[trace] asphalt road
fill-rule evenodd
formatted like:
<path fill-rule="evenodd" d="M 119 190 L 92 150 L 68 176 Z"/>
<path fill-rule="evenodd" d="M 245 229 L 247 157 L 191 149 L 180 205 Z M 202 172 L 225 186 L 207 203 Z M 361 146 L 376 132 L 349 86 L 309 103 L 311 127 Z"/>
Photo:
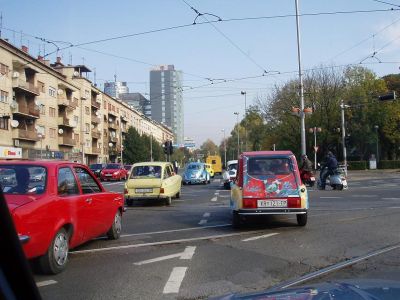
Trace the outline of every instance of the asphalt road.
<path fill-rule="evenodd" d="M 309 219 L 306 227 L 298 227 L 294 217 L 270 217 L 266 220 L 257 219 L 240 230 L 235 230 L 230 226 L 229 192 L 220 188 L 220 182 L 217 178 L 209 185 L 183 186 L 181 199 L 176 199 L 169 208 L 162 203 L 141 203 L 129 208 L 123 217 L 123 236 L 115 242 L 100 237 L 72 251 L 67 271 L 55 276 L 34 275 L 44 299 L 200 299 L 237 292 L 242 293 L 259 291 L 288 282 L 293 285 L 347 278 L 378 278 L 400 280 L 400 175 L 391 174 L 384 178 L 350 181 L 348 191 L 317 191 L 309 188 L 310 204 Z M 343 268 L 299 282 L 295 280 L 305 275 L 355 258 L 360 258 L 359 262 Z M 104 183 L 109 190 L 122 192 L 123 183 Z"/>

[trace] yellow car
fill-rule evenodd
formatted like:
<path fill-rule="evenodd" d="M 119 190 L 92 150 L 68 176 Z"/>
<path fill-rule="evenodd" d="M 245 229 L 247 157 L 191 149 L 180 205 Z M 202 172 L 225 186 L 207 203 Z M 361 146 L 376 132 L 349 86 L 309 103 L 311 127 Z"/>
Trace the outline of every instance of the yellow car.
<path fill-rule="evenodd" d="M 125 182 L 124 195 L 127 206 L 131 206 L 135 200 L 150 200 L 163 199 L 166 205 L 170 205 L 172 201 L 172 197 L 179 198 L 180 196 L 182 181 L 182 177 L 174 173 L 174 169 L 172 164 L 168 162 L 143 162 L 134 164 L 131 169 L 129 179 Z"/>
<path fill-rule="evenodd" d="M 215 172 L 214 174 L 213 166 L 212 168 L 211 164 L 205 164 L 206 169 L 208 173 L 209 173 L 211 178 L 214 178 Z"/>

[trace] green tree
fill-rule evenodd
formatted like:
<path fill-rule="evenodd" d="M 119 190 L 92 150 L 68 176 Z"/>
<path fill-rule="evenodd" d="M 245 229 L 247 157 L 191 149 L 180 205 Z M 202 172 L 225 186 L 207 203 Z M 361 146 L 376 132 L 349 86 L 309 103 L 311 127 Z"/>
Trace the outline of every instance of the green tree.
<path fill-rule="evenodd" d="M 129 127 L 127 134 L 123 142 L 124 148 L 123 153 L 125 163 L 133 164 L 134 163 L 148 160 L 147 156 L 148 150 L 142 138 L 138 132 L 134 127 Z"/>
<path fill-rule="evenodd" d="M 200 146 L 200 150 L 202 154 L 204 154 L 205 157 L 210 155 L 214 155 L 219 153 L 219 151 L 218 147 L 212 140 L 208 139 Z"/>

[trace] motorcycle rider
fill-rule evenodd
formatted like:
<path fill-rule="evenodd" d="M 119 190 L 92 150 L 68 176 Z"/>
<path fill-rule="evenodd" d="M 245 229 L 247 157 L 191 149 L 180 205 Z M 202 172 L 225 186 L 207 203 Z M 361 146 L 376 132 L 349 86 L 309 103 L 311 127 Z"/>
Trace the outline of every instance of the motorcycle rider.
<path fill-rule="evenodd" d="M 303 154 L 301 158 L 303 159 L 301 161 L 302 163 L 300 167 L 300 176 L 303 181 L 304 175 L 305 173 L 312 172 L 313 170 L 313 166 L 312 162 L 308 159 L 307 155 Z"/>
<path fill-rule="evenodd" d="M 326 180 L 328 176 L 333 175 L 338 167 L 338 162 L 336 158 L 331 151 L 328 151 L 326 161 L 324 165 L 322 166 L 321 171 L 321 176 L 320 174 L 321 180 L 321 189 L 324 190 L 325 190 Z"/>

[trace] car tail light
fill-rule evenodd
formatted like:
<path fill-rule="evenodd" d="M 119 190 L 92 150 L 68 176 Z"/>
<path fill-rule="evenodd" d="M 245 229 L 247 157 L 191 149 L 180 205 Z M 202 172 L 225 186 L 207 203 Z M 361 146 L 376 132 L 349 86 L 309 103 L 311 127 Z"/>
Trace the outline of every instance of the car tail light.
<path fill-rule="evenodd" d="M 160 192 L 161 194 L 164 193 L 164 188 L 160 188 Z"/>
<path fill-rule="evenodd" d="M 288 198 L 288 208 L 300 208 L 301 206 L 301 198 L 297 198 L 297 197 L 295 198 Z"/>
<path fill-rule="evenodd" d="M 257 208 L 257 199 L 243 199 L 243 207 L 246 208 Z"/>
<path fill-rule="evenodd" d="M 124 194 L 128 194 L 128 189 L 126 188 L 124 188 Z"/>

